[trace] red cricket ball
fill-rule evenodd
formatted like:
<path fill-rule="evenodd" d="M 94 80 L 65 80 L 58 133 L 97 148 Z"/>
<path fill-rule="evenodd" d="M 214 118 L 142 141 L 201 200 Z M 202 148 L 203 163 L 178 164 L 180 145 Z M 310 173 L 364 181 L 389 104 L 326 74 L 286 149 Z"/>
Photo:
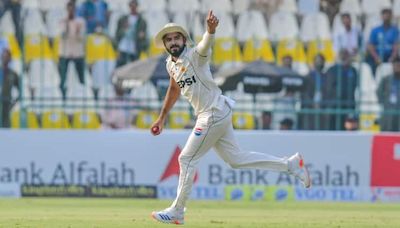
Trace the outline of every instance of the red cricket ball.
<path fill-rule="evenodd" d="M 151 128 L 152 133 L 155 134 L 159 132 L 159 127 L 157 126 L 155 126 Z"/>

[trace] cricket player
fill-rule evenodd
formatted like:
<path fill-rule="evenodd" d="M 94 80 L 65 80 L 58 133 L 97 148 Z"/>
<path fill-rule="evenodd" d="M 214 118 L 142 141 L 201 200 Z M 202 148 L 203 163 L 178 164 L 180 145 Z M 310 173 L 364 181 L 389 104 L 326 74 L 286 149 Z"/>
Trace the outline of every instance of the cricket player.
<path fill-rule="evenodd" d="M 307 189 L 311 186 L 311 180 L 303 159 L 299 152 L 288 158 L 280 158 L 264 153 L 241 151 L 234 137 L 234 132 L 232 124 L 232 109 L 235 102 L 227 97 L 222 95 L 221 91 L 214 81 L 210 71 L 209 60 L 211 56 L 211 48 L 219 21 L 212 11 L 209 11 L 206 20 L 207 27 L 202 39 L 195 48 L 187 32 L 184 28 L 174 23 L 170 23 L 164 26 L 160 32 L 155 36 L 156 46 L 165 48 L 170 55 L 166 61 L 166 67 L 170 77 L 170 84 L 159 117 L 153 124 L 151 129 L 152 135 L 158 135 L 162 132 L 165 121 L 169 112 L 181 94 L 191 103 L 197 117 L 195 126 L 179 157 L 180 171 L 179 181 L 176 198 L 170 207 L 164 210 L 152 213 L 152 217 L 161 222 L 179 224 L 184 224 L 184 208 L 192 187 L 196 166 L 203 155 L 213 147 L 219 156 L 233 168 L 245 168 L 264 169 L 290 173 L 300 180 Z"/>

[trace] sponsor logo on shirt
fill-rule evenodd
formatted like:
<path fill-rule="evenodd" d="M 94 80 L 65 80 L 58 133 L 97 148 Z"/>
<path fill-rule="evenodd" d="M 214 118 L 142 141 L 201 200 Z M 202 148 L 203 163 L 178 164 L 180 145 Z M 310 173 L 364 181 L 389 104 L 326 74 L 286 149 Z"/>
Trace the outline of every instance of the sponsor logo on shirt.
<path fill-rule="evenodd" d="M 202 133 L 203 129 L 201 128 L 195 128 L 194 133 L 196 136 L 200 136 Z"/>
<path fill-rule="evenodd" d="M 186 86 L 190 86 L 195 83 L 197 82 L 195 76 L 193 75 L 192 77 L 188 78 L 187 78 L 183 80 L 178 81 L 177 83 L 181 89 L 185 87 Z"/>

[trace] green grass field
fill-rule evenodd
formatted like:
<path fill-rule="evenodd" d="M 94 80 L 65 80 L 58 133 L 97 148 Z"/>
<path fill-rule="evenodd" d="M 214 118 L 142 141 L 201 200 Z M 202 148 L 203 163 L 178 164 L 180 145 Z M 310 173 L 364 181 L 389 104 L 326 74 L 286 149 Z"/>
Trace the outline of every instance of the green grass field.
<path fill-rule="evenodd" d="M 283 203 L 255 202 L 199 201 L 190 201 L 185 219 L 185 227 L 202 227 L 206 228 L 217 227 L 310 227 L 347 227 L 351 228 L 358 227 L 400 227 L 400 204 L 341 203 L 287 202 Z M 149 216 L 151 211 L 166 208 L 171 201 L 120 199 L 39 198 L 24 198 L 22 199 L 0 199 L 0 227 L 8 228 L 15 227 L 98 227 L 170 227 L 175 225 L 158 223 Z"/>

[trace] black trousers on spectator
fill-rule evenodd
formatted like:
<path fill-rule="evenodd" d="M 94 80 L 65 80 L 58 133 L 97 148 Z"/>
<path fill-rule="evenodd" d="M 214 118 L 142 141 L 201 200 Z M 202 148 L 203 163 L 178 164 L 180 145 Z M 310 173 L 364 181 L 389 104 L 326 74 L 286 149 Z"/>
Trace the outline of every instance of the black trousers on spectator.
<path fill-rule="evenodd" d="M 398 108 L 391 108 L 385 107 L 384 110 L 385 110 L 382 114 L 382 116 L 380 120 L 381 131 L 386 131 L 399 132 L 400 130 L 400 109 Z"/>
<path fill-rule="evenodd" d="M 301 130 L 330 130 L 330 127 L 331 115 L 326 113 L 322 113 L 323 109 L 317 109 L 309 108 L 308 112 L 302 113 L 299 116 L 299 120 L 298 128 Z"/>
<path fill-rule="evenodd" d="M 366 61 L 368 65 L 370 65 L 374 78 L 376 77 L 376 71 L 378 66 L 375 61 L 373 57 L 369 54 L 368 54 L 365 61 Z M 388 61 L 390 57 L 390 55 L 384 55 L 382 59 L 382 62 L 388 62 Z"/>
<path fill-rule="evenodd" d="M 136 60 L 140 57 L 139 56 L 135 54 L 132 54 L 124 52 L 119 52 L 119 55 L 117 60 L 116 67 L 118 67 L 126 64 Z"/>
<path fill-rule="evenodd" d="M 23 33 L 21 25 L 21 10 L 22 8 L 20 3 L 12 3 L 10 7 L 11 12 L 15 30 L 17 41 L 20 46 L 20 48 L 23 44 Z"/>
<path fill-rule="evenodd" d="M 59 69 L 61 81 L 60 84 L 60 88 L 62 92 L 64 99 L 66 96 L 66 89 L 65 85 L 68 67 L 69 62 L 72 61 L 78 74 L 79 80 L 81 84 L 84 84 L 84 76 L 85 66 L 85 62 L 83 57 L 79 58 L 70 58 L 60 57 L 59 62 Z"/>
<path fill-rule="evenodd" d="M 0 124 L 0 128 L 10 128 L 11 124 L 10 123 L 10 116 L 11 105 L 9 101 L 4 98 L 3 97 L 1 101 L 0 99 L 1 104 L 0 105 L 0 119 L 1 123 Z"/>
<path fill-rule="evenodd" d="M 346 130 L 345 127 L 346 117 L 350 114 L 354 114 L 355 112 L 355 105 L 341 105 L 343 106 L 335 107 L 335 109 L 344 111 L 345 109 L 346 111 L 346 113 L 336 113 L 331 115 L 331 126 L 330 130 L 342 130 L 342 131 Z M 354 101 L 353 102 L 354 104 Z"/>

